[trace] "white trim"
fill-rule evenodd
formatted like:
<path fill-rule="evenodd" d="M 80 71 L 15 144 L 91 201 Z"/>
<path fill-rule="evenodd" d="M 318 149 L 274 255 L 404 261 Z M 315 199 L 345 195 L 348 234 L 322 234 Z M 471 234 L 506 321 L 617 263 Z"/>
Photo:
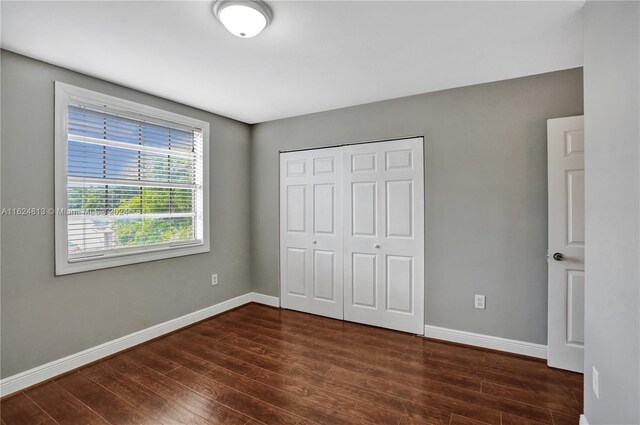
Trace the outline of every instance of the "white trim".
<path fill-rule="evenodd" d="M 581 413 L 579 421 L 579 425 L 589 425 L 589 424 L 585 415 Z"/>
<path fill-rule="evenodd" d="M 184 126 L 184 129 L 189 130 L 194 127 L 199 128 L 204 130 L 203 125 L 208 124 L 207 122 L 158 108 L 123 99 L 58 81 L 55 81 L 55 87 L 60 89 L 64 94 L 73 99 L 80 102 L 84 105 L 94 107 L 100 110 L 108 111 L 110 110 L 119 109 L 119 113 L 124 113 L 128 115 L 132 113 L 143 119 L 148 118 L 152 118 L 163 121 L 167 124 L 173 125 L 178 124 Z M 109 108 L 105 109 L 108 104 Z"/>
<path fill-rule="evenodd" d="M 179 329 L 210 317 L 252 302 L 260 303 L 272 306 L 279 306 L 279 298 L 251 292 L 214 305 L 130 334 L 68 356 L 0 380 L 0 396 L 5 396 L 49 379 L 103 358 Z"/>
<path fill-rule="evenodd" d="M 115 254 L 116 250 L 111 250 L 111 256 L 108 251 L 98 252 L 94 255 L 88 254 L 84 259 L 76 258 L 67 255 L 68 260 L 62 265 L 56 268 L 56 276 L 115 267 L 144 262 L 160 260 L 190 255 L 205 253 L 210 251 L 209 246 L 205 243 L 194 244 L 192 245 L 182 246 L 169 244 L 147 248 L 143 251 L 139 250 L 135 252 L 119 254 Z"/>
<path fill-rule="evenodd" d="M 274 307 L 280 307 L 280 298 L 275 296 L 271 296 L 263 294 L 252 292 L 251 297 L 252 302 L 254 302 Z"/>
<path fill-rule="evenodd" d="M 547 346 L 533 343 L 480 334 L 457 330 L 450 329 L 429 325 L 425 325 L 425 329 L 424 336 L 426 337 L 464 344 L 502 351 L 544 359 L 547 359 Z"/>

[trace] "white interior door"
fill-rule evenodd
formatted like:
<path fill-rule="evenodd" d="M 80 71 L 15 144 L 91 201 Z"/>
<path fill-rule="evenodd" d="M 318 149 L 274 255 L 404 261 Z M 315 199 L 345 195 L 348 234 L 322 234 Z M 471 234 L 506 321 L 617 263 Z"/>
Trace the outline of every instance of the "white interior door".
<path fill-rule="evenodd" d="M 579 372 L 583 372 L 584 358 L 584 298 L 585 284 L 584 259 L 585 239 L 584 220 L 585 216 L 584 143 L 584 125 L 582 116 L 548 120 L 548 197 L 549 219 L 548 254 L 549 258 L 548 277 L 548 366 Z"/>
<path fill-rule="evenodd" d="M 344 185 L 345 271 L 344 275 L 345 293 L 344 319 L 352 321 L 419 334 L 424 334 L 424 192 L 423 169 L 423 138 L 344 146 Z"/>
<path fill-rule="evenodd" d="M 280 155 L 280 251 L 281 303 L 283 307 L 340 319 L 343 318 L 343 241 L 342 214 L 342 152 L 340 147 L 285 153 Z"/>

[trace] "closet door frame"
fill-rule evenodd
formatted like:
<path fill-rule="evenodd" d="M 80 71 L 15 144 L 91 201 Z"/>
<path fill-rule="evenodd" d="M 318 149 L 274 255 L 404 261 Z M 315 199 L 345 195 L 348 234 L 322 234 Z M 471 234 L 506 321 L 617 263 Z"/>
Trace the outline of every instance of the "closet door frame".
<path fill-rule="evenodd" d="M 296 310 L 340 319 L 344 321 L 344 316 L 337 317 L 316 312 L 293 307 L 283 303 L 283 230 L 284 226 L 283 217 L 283 173 L 286 173 L 282 165 L 282 155 L 297 152 L 319 151 L 329 149 L 342 148 L 347 146 L 386 142 L 400 142 L 412 139 L 421 139 L 422 147 L 422 157 L 414 159 L 421 162 L 422 170 L 422 193 L 418 201 L 422 203 L 422 255 L 421 259 L 422 265 L 420 272 L 420 281 L 415 284 L 421 285 L 421 290 L 422 296 L 416 299 L 422 302 L 419 310 L 421 310 L 420 330 L 418 327 L 406 332 L 416 333 L 421 335 L 424 334 L 425 315 L 426 283 L 426 206 L 425 185 L 426 171 L 424 165 L 425 140 L 424 136 L 409 136 L 396 138 L 356 142 L 297 149 L 285 150 L 279 150 L 279 251 L 278 268 L 279 290 L 279 305 L 283 308 L 290 308 Z M 343 201 L 346 195 L 341 195 L 339 215 L 344 217 L 346 208 L 344 208 Z M 343 152 L 339 154 L 342 159 L 342 167 L 348 166 L 344 148 Z M 344 294 L 344 275 L 346 266 L 343 264 L 341 284 L 340 288 Z M 379 324 L 378 326 L 394 329 L 392 326 L 384 326 L 384 324 Z M 342 187 L 341 192 L 346 194 L 346 188 Z M 346 231 L 346 227 L 343 222 L 342 232 Z M 343 316 L 344 314 L 344 300 L 343 298 Z M 344 251 L 341 252 L 344 258 Z"/>

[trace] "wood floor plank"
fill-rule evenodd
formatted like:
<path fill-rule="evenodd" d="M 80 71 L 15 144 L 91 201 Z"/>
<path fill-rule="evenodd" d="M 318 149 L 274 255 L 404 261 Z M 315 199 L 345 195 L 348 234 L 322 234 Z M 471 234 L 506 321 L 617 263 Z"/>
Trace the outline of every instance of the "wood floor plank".
<path fill-rule="evenodd" d="M 287 361 L 304 359 L 309 361 L 310 367 L 317 367 L 318 363 L 326 363 L 329 367 L 336 366 L 358 371 L 365 373 L 371 367 L 365 362 L 356 357 L 351 358 L 333 353 L 322 349 L 321 347 L 309 348 L 298 346 L 297 347 L 289 346 L 284 350 L 280 347 L 273 348 L 269 345 L 256 342 L 247 339 L 240 336 L 229 336 L 221 340 L 226 343 L 234 345 L 259 354 L 271 354 L 271 358 L 275 358 L 277 353 L 284 353 L 279 361 Z"/>
<path fill-rule="evenodd" d="M 416 387 L 411 383 L 392 381 L 388 381 L 370 376 L 360 374 L 340 368 L 333 368 L 328 372 L 326 376 L 335 378 L 344 381 L 357 382 L 361 385 L 370 388 L 375 388 L 379 391 L 392 396 L 412 401 L 441 410 L 449 412 L 491 424 L 500 424 L 500 413 L 497 409 L 488 408 L 484 406 L 476 406 L 463 401 L 433 392 L 425 391 Z"/>
<path fill-rule="evenodd" d="M 174 423 L 188 425 L 205 425 L 211 423 L 194 413 L 172 402 L 161 397 L 145 387 L 103 363 L 98 363 L 81 371 L 84 375 L 136 407 L 140 412 L 146 416 L 155 418 L 161 423 L 169 424 Z M 134 359 L 137 357 L 133 357 L 129 351 L 128 355 Z M 173 366 L 171 370 L 176 369 Z"/>
<path fill-rule="evenodd" d="M 548 368 L 544 361 L 485 349 L 448 343 L 394 331 L 255 304 L 250 304 L 142 345 L 1 401 L 0 425 L 75 425 L 165 424 L 292 425 L 577 425 L 583 408 L 583 375 Z"/>
<path fill-rule="evenodd" d="M 475 363 L 471 364 L 463 360 L 433 352 L 430 359 L 436 362 L 469 370 L 472 369 L 483 372 L 487 372 L 494 375 L 498 375 L 508 377 L 516 374 L 523 379 L 542 384 L 558 386 L 569 390 L 575 387 L 576 383 L 567 380 L 562 376 L 557 375 L 552 369 L 544 370 L 532 370 L 524 368 L 520 370 L 514 370 L 502 367 L 494 366 L 484 363 Z"/>
<path fill-rule="evenodd" d="M 151 353 L 147 350 L 146 346 L 142 346 L 128 351 L 128 356 L 132 358 L 138 362 L 152 369 L 164 374 L 178 367 L 178 365 L 162 357 L 155 354 Z"/>
<path fill-rule="evenodd" d="M 502 368 L 493 366 L 485 362 L 481 363 L 468 362 L 449 356 L 444 356 L 440 353 L 435 352 L 431 354 L 430 358 L 423 361 L 424 366 L 435 370 L 444 375 L 454 373 L 470 377 L 474 377 L 481 380 L 528 391 L 534 392 L 547 393 L 554 392 L 558 394 L 564 394 L 575 389 L 581 390 L 582 384 L 576 385 L 576 383 L 565 380 L 556 376 L 548 377 L 544 376 L 532 377 L 523 371 L 527 370 L 525 364 L 520 370 L 509 370 Z"/>
<path fill-rule="evenodd" d="M 519 390 L 491 383 L 485 382 L 482 386 L 482 392 L 488 394 L 498 397 L 548 409 L 570 414 L 573 413 L 580 415 L 581 411 L 581 406 L 576 402 L 571 393 L 561 396 L 557 394 L 537 394 Z"/>
<path fill-rule="evenodd" d="M 125 424 L 159 424 L 159 422 L 141 413 L 138 409 L 117 396 L 103 387 L 95 383 L 79 372 L 74 372 L 55 381 L 57 384 L 108 421 L 114 425 Z"/>
<path fill-rule="evenodd" d="M 551 411 L 552 416 L 554 425 L 579 425 L 580 414 L 568 414 Z"/>
<path fill-rule="evenodd" d="M 213 340 L 203 337 L 202 341 L 193 337 L 193 334 L 185 332 L 178 335 L 173 335 L 166 339 L 166 343 L 171 345 L 175 348 L 200 359 L 211 363 L 215 366 L 221 366 L 241 374 L 248 372 L 254 366 L 234 356 L 232 352 L 231 356 L 221 350 L 215 350 L 216 345 Z M 185 365 L 183 361 L 173 360 L 176 362 Z"/>
<path fill-rule="evenodd" d="M 397 425 L 402 417 L 393 414 L 391 421 L 373 421 L 366 420 L 355 414 L 342 403 L 319 392 L 311 392 L 304 397 L 293 395 L 286 391 L 266 385 L 248 378 L 220 368 L 209 373 L 211 379 L 271 404 L 323 425 L 347 425 L 354 424 L 387 423 L 391 425 Z M 380 412 L 380 416 L 385 416 L 384 412 Z"/>
<path fill-rule="evenodd" d="M 482 370 L 471 364 L 452 364 L 438 361 L 438 359 L 429 359 L 424 361 L 423 366 L 442 376 L 461 376 L 485 382 L 489 382 L 534 393 L 541 393 L 545 394 L 550 393 L 565 395 L 571 391 L 566 385 L 559 385 L 554 381 L 538 381 L 524 378 L 516 373 L 503 374 L 494 372 L 490 370 Z"/>
<path fill-rule="evenodd" d="M 89 425 L 112 425 L 104 419 L 103 418 L 99 418 L 89 423 Z"/>
<path fill-rule="evenodd" d="M 523 416 L 514 415 L 506 412 L 502 412 L 502 425 L 542 425 L 548 422 L 541 422 L 521 417 Z"/>
<path fill-rule="evenodd" d="M 26 394 L 52 418 L 61 425 L 85 425 L 102 419 L 98 414 L 67 392 L 54 382 L 49 382 L 42 385 L 38 386 L 26 391 Z"/>
<path fill-rule="evenodd" d="M 347 395 L 339 392 L 332 392 L 315 385 L 309 382 L 289 377 L 283 374 L 272 372 L 262 369 L 257 368 L 245 375 L 246 379 L 247 378 L 289 393 L 313 403 L 320 404 L 323 408 L 335 411 L 343 411 L 356 418 L 373 423 L 398 423 L 405 415 L 398 412 L 392 409 L 387 409 L 382 406 L 371 403 L 362 398 L 352 398 L 351 394 Z M 214 370 L 211 374 L 216 374 Z"/>
<path fill-rule="evenodd" d="M 181 349 L 205 359 L 209 359 L 213 363 L 242 375 L 248 372 L 256 366 L 267 368 L 277 368 L 280 362 L 258 354 L 214 340 L 199 334 L 187 334 L 172 338 L 172 342 L 179 338 L 177 346 Z M 223 364 L 228 363 L 227 359 L 232 359 L 235 361 L 230 364 Z M 225 359 L 220 362 L 219 359 Z"/>
<path fill-rule="evenodd" d="M 496 353 L 487 353 L 486 355 L 485 362 L 489 365 L 494 365 L 502 367 L 512 370 L 536 370 L 545 371 L 545 373 L 550 373 L 556 376 L 564 379 L 568 382 L 574 382 L 578 384 L 582 383 L 582 374 L 553 368 L 549 368 L 544 360 L 538 359 L 519 357 Z"/>
<path fill-rule="evenodd" d="M 215 400 L 198 393 L 170 378 L 136 362 L 125 354 L 109 359 L 105 363 L 109 366 L 149 389 L 164 398 L 182 406 L 202 417 L 210 423 L 214 424 L 219 423 L 233 425 L 241 425 L 248 421 L 249 417 Z"/>
<path fill-rule="evenodd" d="M 237 347 L 220 340 L 213 340 L 206 336 L 195 333 L 187 333 L 189 341 L 207 348 L 208 350 L 230 356 L 248 363 L 251 363 L 255 365 L 269 367 L 284 362 L 292 361 L 291 356 L 273 351 L 269 350 L 259 353 L 254 352 Z M 301 366 L 308 367 L 321 373 L 326 372 L 331 366 L 330 364 L 300 357 L 294 361 Z"/>
<path fill-rule="evenodd" d="M 468 418 L 454 414 L 453 413 L 450 423 L 450 425 L 484 425 L 484 423 L 479 421 L 478 421 Z"/>
<path fill-rule="evenodd" d="M 162 339 L 146 345 L 145 348 L 151 352 L 165 358 L 170 361 L 179 365 L 186 366 L 190 369 L 202 374 L 206 374 L 207 373 L 216 367 L 216 364 L 188 353 L 177 348 L 176 345 Z"/>
<path fill-rule="evenodd" d="M 217 320 L 216 322 L 205 322 L 189 328 L 189 331 L 197 332 L 204 335 L 216 340 L 219 340 L 231 335 L 235 335 L 235 329 L 219 324 Z"/>
<path fill-rule="evenodd" d="M 27 396 L 23 392 L 3 400 L 0 404 L 0 416 L 6 425 L 38 425 L 51 418 L 46 413 Z"/>
<path fill-rule="evenodd" d="M 210 378 L 181 367 L 171 372 L 167 375 L 176 381 L 198 393 L 232 408 L 242 412 L 251 417 L 267 424 L 295 424 L 299 422 L 300 417 L 296 415 L 255 397 L 248 393 L 230 387 L 222 384 Z"/>
<path fill-rule="evenodd" d="M 407 417 L 412 419 L 412 423 L 421 424 L 445 425 L 449 423 L 450 414 L 444 411 L 430 408 L 409 401 L 383 395 L 370 389 L 364 389 L 346 382 L 324 377 L 293 366 L 288 371 L 286 365 L 277 372 L 256 368 L 248 373 L 246 377 L 272 386 L 286 388 L 287 385 L 280 383 L 285 379 L 289 380 L 289 385 L 297 385 L 295 391 L 305 394 L 313 392 L 307 385 L 322 389 L 343 400 L 348 400 L 355 405 L 357 410 L 365 409 L 366 413 L 362 416 L 370 416 L 368 410 L 372 408 L 389 410 L 397 413 L 399 417 Z M 292 384 L 295 380 L 296 384 Z"/>
<path fill-rule="evenodd" d="M 548 423 L 552 422 L 549 410 L 545 408 L 538 407 L 521 402 L 476 391 L 471 391 L 461 388 L 431 381 L 427 382 L 418 378 L 410 379 L 404 376 L 400 377 L 392 373 L 371 370 L 368 374 L 376 377 L 385 382 L 395 382 L 399 384 L 408 384 L 425 391 L 435 394 L 439 394 L 474 405 L 487 407 L 500 411 L 505 411 L 538 421 Z"/>

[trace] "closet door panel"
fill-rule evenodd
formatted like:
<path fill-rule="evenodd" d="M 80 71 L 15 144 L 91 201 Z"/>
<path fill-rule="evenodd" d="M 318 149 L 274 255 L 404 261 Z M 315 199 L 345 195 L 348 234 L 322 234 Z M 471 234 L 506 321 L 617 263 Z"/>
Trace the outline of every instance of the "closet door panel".
<path fill-rule="evenodd" d="M 345 224 L 345 320 L 352 321 L 409 332 L 422 334 L 424 330 L 424 201 L 423 146 L 422 138 L 345 146 L 343 153 L 347 167 L 344 174 L 345 200 L 344 220 Z"/>
<path fill-rule="evenodd" d="M 342 201 L 342 157 L 340 148 L 323 149 L 286 153 L 280 155 L 280 269 L 281 303 L 282 307 L 335 318 L 343 319 L 343 254 Z"/>

